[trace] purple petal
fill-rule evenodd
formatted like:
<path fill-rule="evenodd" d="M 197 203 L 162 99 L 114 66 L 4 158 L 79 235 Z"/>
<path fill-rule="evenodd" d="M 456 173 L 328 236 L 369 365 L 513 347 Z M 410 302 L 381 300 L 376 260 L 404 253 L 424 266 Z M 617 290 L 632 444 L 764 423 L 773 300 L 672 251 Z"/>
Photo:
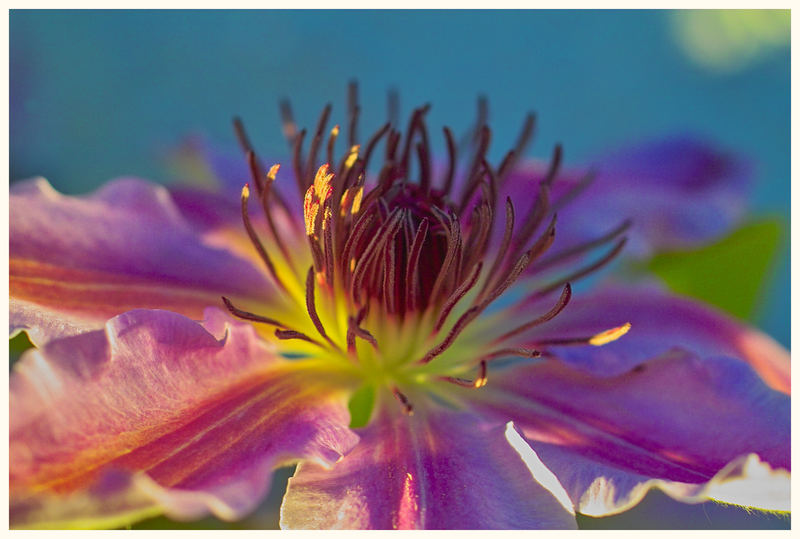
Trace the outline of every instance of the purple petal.
<path fill-rule="evenodd" d="M 790 354 L 770 337 L 738 322 L 724 314 L 696 301 L 668 293 L 655 286 L 628 286 L 608 285 L 596 291 L 578 294 L 556 318 L 521 336 L 518 340 L 536 348 L 537 342 L 560 338 L 585 337 L 631 322 L 631 330 L 618 340 L 602 346 L 541 346 L 547 351 L 570 365 L 597 375 L 612 376 L 626 372 L 645 361 L 672 352 L 689 351 L 701 356 L 726 355 L 739 358 L 749 363 L 771 387 L 788 393 L 790 389 Z M 546 301 L 525 307 L 535 312 L 544 312 L 548 309 Z"/>
<path fill-rule="evenodd" d="M 599 160 L 591 169 L 597 172 L 594 180 L 567 204 L 559 209 L 554 253 L 610 232 L 628 218 L 634 223 L 627 234 L 626 255 L 643 257 L 658 251 L 686 248 L 707 242 L 719 237 L 732 229 L 744 214 L 748 167 L 740 160 L 696 139 L 675 137 L 622 150 Z M 524 200 L 530 200 L 537 184 L 546 171 L 546 165 L 530 163 L 519 168 L 509 178 L 507 190 L 515 204 L 521 204 L 518 214 L 525 215 Z M 576 186 L 590 169 L 567 169 L 556 181 L 553 187 L 552 200 L 555 204 Z"/>
<path fill-rule="evenodd" d="M 207 305 L 219 305 L 220 295 L 245 296 L 254 301 L 268 302 L 273 288 L 260 269 L 224 248 L 212 247 L 182 218 L 165 189 L 136 179 L 122 179 L 112 182 L 88 197 L 68 197 L 55 192 L 44 179 L 16 184 L 11 192 L 10 247 L 11 296 L 59 313 L 58 323 L 76 325 L 75 319 L 95 319 L 98 328 L 111 316 L 136 307 L 167 308 L 198 318 Z"/>
<path fill-rule="evenodd" d="M 12 373 L 10 435 L 12 522 L 15 526 L 45 525 L 27 520 L 36 517 L 81 519 L 110 518 L 101 494 L 114 495 L 120 513 L 140 508 L 147 499 L 175 518 L 195 518 L 210 511 L 224 519 L 239 518 L 255 507 L 268 490 L 272 467 L 305 458 L 329 466 L 355 445 L 358 437 L 347 428 L 349 420 L 344 392 L 335 388 L 332 375 L 309 369 L 308 362 L 288 362 L 279 358 L 273 348 L 258 337 L 251 325 L 232 321 L 220 311 L 209 309 L 203 326 L 169 311 L 131 311 L 109 321 L 104 330 L 53 341 L 24 355 Z M 55 516 L 53 506 L 73 507 L 76 500 L 85 500 L 77 514 Z M 110 482 L 116 487 L 102 488 L 114 476 L 128 479 Z"/>
<path fill-rule="evenodd" d="M 502 426 L 481 423 L 468 414 L 450 413 L 420 414 L 410 417 L 384 414 L 361 432 L 361 442 L 352 452 L 330 470 L 308 463 L 301 464 L 290 482 L 281 513 L 281 527 L 327 529 L 438 529 L 575 528 L 574 515 L 562 506 L 553 495 L 536 482 L 520 456 L 507 441 Z"/>
<path fill-rule="evenodd" d="M 185 141 L 174 153 L 176 167 L 182 183 L 169 189 L 175 194 L 176 204 L 189 220 L 200 207 L 203 213 L 216 219 L 222 219 L 229 215 L 236 219 L 240 219 L 238 207 L 241 190 L 244 185 L 253 181 L 244 153 L 240 150 L 233 150 L 215 146 L 200 137 L 194 137 Z M 282 165 L 276 180 L 271 187 L 298 212 L 294 217 L 301 220 L 302 201 L 297 189 L 291 159 L 272 161 L 261 159 L 262 165 L 268 168 L 276 163 Z M 198 170 L 202 171 L 202 175 L 207 177 L 208 197 L 203 197 L 194 180 L 198 174 Z M 220 206 L 214 201 L 216 193 Z"/>
<path fill-rule="evenodd" d="M 790 400 L 788 396 L 768 388 L 753 370 L 743 362 L 728 358 L 699 359 L 685 355 L 653 360 L 628 373 L 613 377 L 598 377 L 569 367 L 557 361 L 546 361 L 509 369 L 491 377 L 489 392 L 481 394 L 484 405 L 501 419 L 512 419 L 547 467 L 556 475 L 579 511 L 597 515 L 617 512 L 639 501 L 654 480 L 679 499 L 695 501 L 715 483 L 741 475 L 743 460 L 753 453 L 774 469 L 790 469 Z M 662 481 L 688 485 L 671 485 Z"/>

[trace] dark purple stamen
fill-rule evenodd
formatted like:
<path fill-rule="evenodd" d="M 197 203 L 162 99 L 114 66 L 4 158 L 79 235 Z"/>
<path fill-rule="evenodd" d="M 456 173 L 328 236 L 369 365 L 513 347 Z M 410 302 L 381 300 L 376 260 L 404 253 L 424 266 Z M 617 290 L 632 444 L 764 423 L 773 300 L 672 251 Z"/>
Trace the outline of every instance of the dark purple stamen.
<path fill-rule="evenodd" d="M 392 392 L 397 401 L 402 405 L 404 413 L 409 416 L 413 415 L 413 407 L 406 396 L 396 387 L 393 387 Z"/>
<path fill-rule="evenodd" d="M 388 93 L 389 122 L 373 133 L 364 147 L 357 147 L 360 112 L 357 83 L 348 85 L 346 151 L 334 163 L 338 126 L 323 140 L 332 109 L 328 104 L 319 116 L 307 154 L 302 151 L 306 130 L 298 131 L 288 100 L 280 103 L 284 134 L 293 151 L 293 163 L 298 191 L 305 201 L 306 235 L 313 262 L 306 279 L 306 310 L 319 335 L 330 345 L 340 350 L 325 330 L 315 305 L 315 287 L 334 298 L 336 290 L 347 292 L 347 353 L 355 354 L 358 337 L 378 348 L 374 336 L 360 325 L 370 307 L 374 317 L 405 317 L 410 314 L 434 313 L 432 335 L 449 327 L 444 338 L 417 361 L 425 364 L 447 350 L 471 323 L 525 274 L 551 268 L 616 240 L 614 248 L 599 260 L 555 280 L 524 298 L 527 302 L 563 286 L 561 297 L 548 312 L 508 330 L 493 342 L 499 344 L 557 316 L 568 304 L 571 293 L 569 282 L 600 269 L 617 255 L 626 240 L 618 238 L 629 228 L 628 222 L 583 244 L 545 257 L 555 238 L 556 212 L 590 184 L 592 173 L 551 204 L 550 192 L 559 175 L 564 154 L 560 145 L 555 145 L 546 173 L 533 188 L 536 197 L 529 212 L 518 216 L 513 200 L 506 196 L 502 239 L 498 245 L 492 244 L 499 209 L 498 193 L 532 141 L 536 123 L 533 113 L 526 116 L 515 145 L 495 168 L 487 157 L 493 134 L 487 125 L 488 105 L 484 97 L 479 98 L 476 123 L 459 146 L 449 128 L 443 128 L 448 160 L 444 174 L 434 178 L 431 146 L 425 119 L 430 104 L 412 110 L 405 133 L 398 130 L 399 103 L 395 92 Z M 271 235 L 291 267 L 290 255 L 270 215 L 272 199 L 284 205 L 272 184 L 275 168 L 266 177 L 240 120 L 233 121 L 239 143 L 243 148 Z M 251 224 L 243 192 L 243 220 L 249 236 L 274 280 L 283 288 L 272 263 Z M 285 326 L 279 326 L 280 337 L 317 341 Z M 472 297 L 454 322 L 447 323 L 457 305 Z M 316 161 L 323 145 L 331 176 Z M 536 351 L 504 347 L 500 352 L 516 351 L 531 358 Z M 411 409 L 403 395 L 395 388 L 395 397 Z M 374 151 L 385 136 L 385 151 Z M 458 164 L 458 155 L 468 156 L 465 163 Z M 261 322 L 255 314 L 236 311 Z"/>
<path fill-rule="evenodd" d="M 465 378 L 449 377 L 443 377 L 442 380 L 464 387 L 467 387 L 477 389 L 485 386 L 488 381 L 487 372 L 487 360 L 481 360 L 479 366 L 479 376 L 473 380 L 463 379 Z"/>

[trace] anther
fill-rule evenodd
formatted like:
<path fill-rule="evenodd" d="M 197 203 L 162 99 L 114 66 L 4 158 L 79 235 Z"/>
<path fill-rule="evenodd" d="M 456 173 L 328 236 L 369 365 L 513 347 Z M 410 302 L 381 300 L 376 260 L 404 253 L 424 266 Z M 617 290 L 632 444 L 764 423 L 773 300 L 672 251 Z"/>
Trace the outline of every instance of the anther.
<path fill-rule="evenodd" d="M 590 336 L 583 337 L 563 338 L 549 339 L 537 341 L 533 344 L 540 346 L 559 346 L 582 345 L 602 346 L 615 341 L 627 334 L 631 327 L 629 322 L 620 326 L 609 329 Z"/>
<path fill-rule="evenodd" d="M 479 367 L 479 376 L 473 380 L 471 380 L 455 377 L 442 377 L 442 380 L 464 387 L 474 388 L 477 389 L 485 386 L 488 382 L 487 371 L 487 360 L 481 360 Z"/>
<path fill-rule="evenodd" d="M 397 401 L 402 405 L 404 413 L 409 416 L 413 415 L 414 411 L 412 404 L 410 403 L 408 399 L 397 387 L 393 387 L 392 392 Z"/>

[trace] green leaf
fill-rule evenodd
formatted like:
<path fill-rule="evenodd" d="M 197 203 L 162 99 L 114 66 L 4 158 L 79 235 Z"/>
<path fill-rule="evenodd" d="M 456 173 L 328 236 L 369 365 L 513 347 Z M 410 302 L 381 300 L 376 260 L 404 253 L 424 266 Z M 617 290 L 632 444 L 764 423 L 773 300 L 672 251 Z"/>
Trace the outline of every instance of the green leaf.
<path fill-rule="evenodd" d="M 350 428 L 357 428 L 365 426 L 369 420 L 374 406 L 375 396 L 375 389 L 373 385 L 367 384 L 355 391 L 348 404 L 351 417 Z"/>
<path fill-rule="evenodd" d="M 742 319 L 752 319 L 760 296 L 780 245 L 783 226 L 779 219 L 766 219 L 746 224 L 718 242 L 695 250 L 657 254 L 646 264 L 646 268 L 657 275 L 675 292 L 691 296 L 716 306 Z"/>

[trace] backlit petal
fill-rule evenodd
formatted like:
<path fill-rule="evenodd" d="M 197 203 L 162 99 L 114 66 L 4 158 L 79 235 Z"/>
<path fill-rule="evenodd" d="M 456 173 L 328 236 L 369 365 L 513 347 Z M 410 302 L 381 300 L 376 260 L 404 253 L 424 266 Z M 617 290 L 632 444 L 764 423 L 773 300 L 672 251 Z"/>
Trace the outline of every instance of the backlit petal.
<path fill-rule="evenodd" d="M 305 458 L 330 466 L 358 440 L 347 427 L 346 399 L 334 384 L 335 377 L 318 368 L 310 371 L 305 362 L 288 362 L 279 358 L 272 346 L 257 337 L 251 325 L 232 321 L 220 311 L 209 309 L 203 326 L 169 311 L 132 311 L 111 319 L 103 330 L 52 341 L 40 349 L 27 352 L 15 366 L 11 379 L 11 417 L 10 434 L 12 526 L 41 526 L 53 523 L 30 520 L 44 518 L 90 525 L 95 518 L 109 519 L 153 504 L 175 518 L 196 518 L 210 511 L 223 519 L 236 519 L 254 508 L 268 490 L 272 467 Z M 67 515 L 58 514 L 62 505 L 78 512 Z M 115 500 L 109 507 L 104 500 L 106 495 Z"/>
<path fill-rule="evenodd" d="M 273 288 L 257 266 L 223 248 L 210 246 L 181 216 L 164 188 L 134 179 L 123 179 L 112 182 L 88 197 L 72 197 L 59 194 L 43 178 L 14 185 L 10 199 L 10 293 L 13 298 L 40 305 L 56 314 L 59 318 L 51 322 L 72 326 L 88 319 L 95 319 L 97 329 L 111 316 L 135 308 L 165 308 L 199 319 L 205 306 L 220 305 L 220 295 L 246 296 L 255 301 L 269 302 Z M 40 337 L 45 338 L 45 328 L 39 327 Z"/>
<path fill-rule="evenodd" d="M 514 421 L 544 464 L 555 474 L 575 504 L 576 510 L 593 515 L 616 513 L 638 502 L 650 486 L 659 486 L 678 499 L 697 502 L 711 495 L 734 502 L 739 487 L 739 498 L 769 508 L 780 509 L 788 503 L 787 473 L 790 467 L 789 396 L 768 388 L 748 365 L 730 358 L 699 359 L 687 355 L 654 359 L 623 375 L 601 378 L 548 359 L 533 365 L 519 366 L 495 374 L 481 399 L 491 414 Z M 756 455 L 767 467 L 757 467 L 748 455 Z"/>
<path fill-rule="evenodd" d="M 423 417 L 421 413 L 411 416 L 384 414 L 361 432 L 362 440 L 352 452 L 328 471 L 312 463 L 302 463 L 290 483 L 282 509 L 281 525 L 286 528 L 345 529 L 361 528 L 376 529 L 575 528 L 574 516 L 558 502 L 555 496 L 536 482 L 519 454 L 507 441 L 503 424 L 484 424 L 465 414 L 443 412 Z"/>
<path fill-rule="evenodd" d="M 534 347 L 536 342 L 549 339 L 591 336 L 608 329 L 630 322 L 631 328 L 623 337 L 602 346 L 548 346 L 544 348 L 568 364 L 598 375 L 618 375 L 651 358 L 674 351 L 689 351 L 701 356 L 725 355 L 737 357 L 749 363 L 771 387 L 789 394 L 790 388 L 790 354 L 770 337 L 704 304 L 665 292 L 656 286 L 634 285 L 608 285 L 596 291 L 577 294 L 565 309 L 555 319 L 539 326 L 520 337 L 518 342 L 525 342 Z M 545 312 L 548 308 L 546 301 L 538 305 L 528 305 L 534 312 Z"/>

